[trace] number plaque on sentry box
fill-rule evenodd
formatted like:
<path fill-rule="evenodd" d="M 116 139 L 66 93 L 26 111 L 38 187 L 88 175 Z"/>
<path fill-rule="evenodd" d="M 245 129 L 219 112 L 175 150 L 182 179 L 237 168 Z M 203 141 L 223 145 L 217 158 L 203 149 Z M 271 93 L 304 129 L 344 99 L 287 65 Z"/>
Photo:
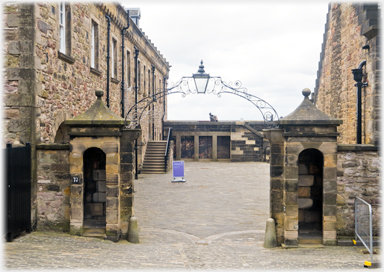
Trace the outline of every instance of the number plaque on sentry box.
<path fill-rule="evenodd" d="M 173 161 L 173 178 L 172 182 L 186 182 L 186 180 L 184 178 L 184 161 Z"/>

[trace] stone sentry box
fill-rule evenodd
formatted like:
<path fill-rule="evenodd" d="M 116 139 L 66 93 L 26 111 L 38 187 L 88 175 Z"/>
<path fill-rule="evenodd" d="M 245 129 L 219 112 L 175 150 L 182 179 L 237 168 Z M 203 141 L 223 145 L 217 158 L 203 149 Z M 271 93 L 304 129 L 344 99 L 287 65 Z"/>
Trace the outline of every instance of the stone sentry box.
<path fill-rule="evenodd" d="M 124 120 L 108 109 L 102 101 L 103 91 L 96 91 L 97 100 L 87 111 L 64 122 L 69 127 L 70 145 L 69 163 L 72 182 L 70 189 L 70 233 L 76 235 L 84 235 L 88 231 L 95 231 L 105 238 L 114 241 L 127 236 L 129 219 L 132 215 L 133 183 L 133 166 L 134 152 L 133 144 L 140 134 L 140 130 L 130 130 L 124 129 Z M 94 180 L 95 187 L 93 192 L 86 183 Z M 102 181 L 105 180 L 105 187 Z"/>
<path fill-rule="evenodd" d="M 329 116 L 317 109 L 309 98 L 311 91 L 307 89 L 303 89 L 304 100 L 296 110 L 284 118 L 280 119 L 280 125 L 278 129 L 264 129 L 264 135 L 270 142 L 271 149 L 270 166 L 270 216 L 276 221 L 276 235 L 278 244 L 289 247 L 307 243 L 321 243 L 327 245 L 336 245 L 337 179 L 337 127 L 342 121 Z"/>

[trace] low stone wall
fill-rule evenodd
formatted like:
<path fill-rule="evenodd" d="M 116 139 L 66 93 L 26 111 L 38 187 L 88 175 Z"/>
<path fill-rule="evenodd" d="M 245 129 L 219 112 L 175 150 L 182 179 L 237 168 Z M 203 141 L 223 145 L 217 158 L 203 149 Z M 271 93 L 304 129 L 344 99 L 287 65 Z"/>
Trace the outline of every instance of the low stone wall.
<path fill-rule="evenodd" d="M 380 195 L 380 170 L 381 162 L 377 147 L 370 145 L 348 145 L 338 144 L 337 189 L 337 232 L 338 236 L 354 236 L 355 221 L 354 206 L 355 197 L 359 197 L 372 205 L 373 223 L 373 235 L 378 237 L 381 226 Z"/>
<path fill-rule="evenodd" d="M 70 190 L 71 178 L 69 172 L 69 144 L 41 144 L 37 146 L 37 190 L 37 229 L 40 230 L 52 229 L 56 230 L 69 231 L 70 223 Z"/>
<path fill-rule="evenodd" d="M 255 134 L 250 131 L 245 126 L 244 128 L 240 122 L 239 125 L 233 125 L 231 129 L 231 162 L 261 161 L 265 160 L 263 145 L 264 142 L 262 138 Z M 261 126 L 255 128 L 260 130 Z"/>
<path fill-rule="evenodd" d="M 170 141 L 169 152 L 168 156 L 167 167 L 166 172 L 167 172 L 172 169 L 173 165 L 173 159 L 174 153 L 173 155 L 174 145 L 174 141 Z"/>

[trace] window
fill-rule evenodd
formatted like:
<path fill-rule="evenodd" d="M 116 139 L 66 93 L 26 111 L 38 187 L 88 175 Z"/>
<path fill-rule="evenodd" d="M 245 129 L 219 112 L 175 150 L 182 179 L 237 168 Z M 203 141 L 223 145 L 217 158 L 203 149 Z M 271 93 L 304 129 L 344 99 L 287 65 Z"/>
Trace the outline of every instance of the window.
<path fill-rule="evenodd" d="M 71 47 L 72 49 L 71 42 L 71 11 L 70 4 L 68 3 L 60 2 L 59 5 L 59 10 L 58 14 L 59 18 L 58 17 L 59 23 L 59 44 L 58 57 L 63 60 L 71 64 L 75 62 L 75 59 L 71 57 Z"/>
<path fill-rule="evenodd" d="M 117 41 L 114 39 L 112 39 L 112 55 L 111 53 L 112 61 L 112 78 L 117 78 Z"/>
<path fill-rule="evenodd" d="M 153 75 L 154 79 L 153 77 L 153 86 L 154 84 L 153 89 L 153 94 L 156 94 L 157 93 L 156 84 L 156 77 L 157 76 Z"/>
<path fill-rule="evenodd" d="M 151 86 L 150 73 L 150 69 L 148 69 L 148 95 L 151 95 Z"/>
<path fill-rule="evenodd" d="M 159 79 L 158 91 L 156 92 L 161 92 L 162 90 L 162 88 L 161 79 Z M 159 102 L 162 103 L 161 97 Z"/>
<path fill-rule="evenodd" d="M 128 89 L 131 85 L 131 66 L 130 53 L 131 52 L 127 51 L 127 83 Z"/>
<path fill-rule="evenodd" d="M 66 3 L 62 2 L 60 4 L 60 16 L 59 20 L 60 28 L 60 52 L 64 53 L 65 55 L 66 51 L 66 31 L 65 12 L 65 4 Z"/>
<path fill-rule="evenodd" d="M 138 76 L 137 74 L 138 78 L 138 87 L 137 85 L 138 89 L 138 92 L 142 93 L 141 92 L 142 88 L 141 90 L 141 65 L 139 60 L 138 62 Z"/>
<path fill-rule="evenodd" d="M 98 25 L 96 22 L 92 21 L 91 32 L 91 67 L 95 69 L 98 69 L 99 48 L 99 42 Z"/>
<path fill-rule="evenodd" d="M 147 96 L 147 92 L 146 79 L 146 73 L 145 75 L 146 66 L 144 65 L 143 80 L 144 92 L 144 96 Z"/>

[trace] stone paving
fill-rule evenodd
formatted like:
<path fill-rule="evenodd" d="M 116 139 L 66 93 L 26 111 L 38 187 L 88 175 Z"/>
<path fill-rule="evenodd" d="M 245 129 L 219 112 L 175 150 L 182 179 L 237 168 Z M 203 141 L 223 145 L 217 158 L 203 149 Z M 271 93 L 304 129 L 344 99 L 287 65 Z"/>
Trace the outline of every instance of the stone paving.
<path fill-rule="evenodd" d="M 361 253 L 361 248 L 328 246 L 319 248 L 265 249 L 263 244 L 265 225 L 269 212 L 269 164 L 264 163 L 186 162 L 185 183 L 172 183 L 172 172 L 161 175 L 139 175 L 139 179 L 135 182 L 135 191 L 134 214 L 138 221 L 140 234 L 140 244 L 132 244 L 123 240 L 117 243 L 94 238 L 88 238 L 53 232 L 35 232 L 19 237 L 11 243 L 4 243 L 3 262 L 4 267 L 11 270 L 25 270 L 29 269 L 46 270 L 58 269 L 63 270 L 143 270 L 198 270 L 202 269 L 227 270 L 325 270 L 333 269 L 366 270 L 363 266 L 365 260 L 369 260 L 369 255 Z M 379 255 L 375 255 L 375 259 L 379 260 Z"/>

